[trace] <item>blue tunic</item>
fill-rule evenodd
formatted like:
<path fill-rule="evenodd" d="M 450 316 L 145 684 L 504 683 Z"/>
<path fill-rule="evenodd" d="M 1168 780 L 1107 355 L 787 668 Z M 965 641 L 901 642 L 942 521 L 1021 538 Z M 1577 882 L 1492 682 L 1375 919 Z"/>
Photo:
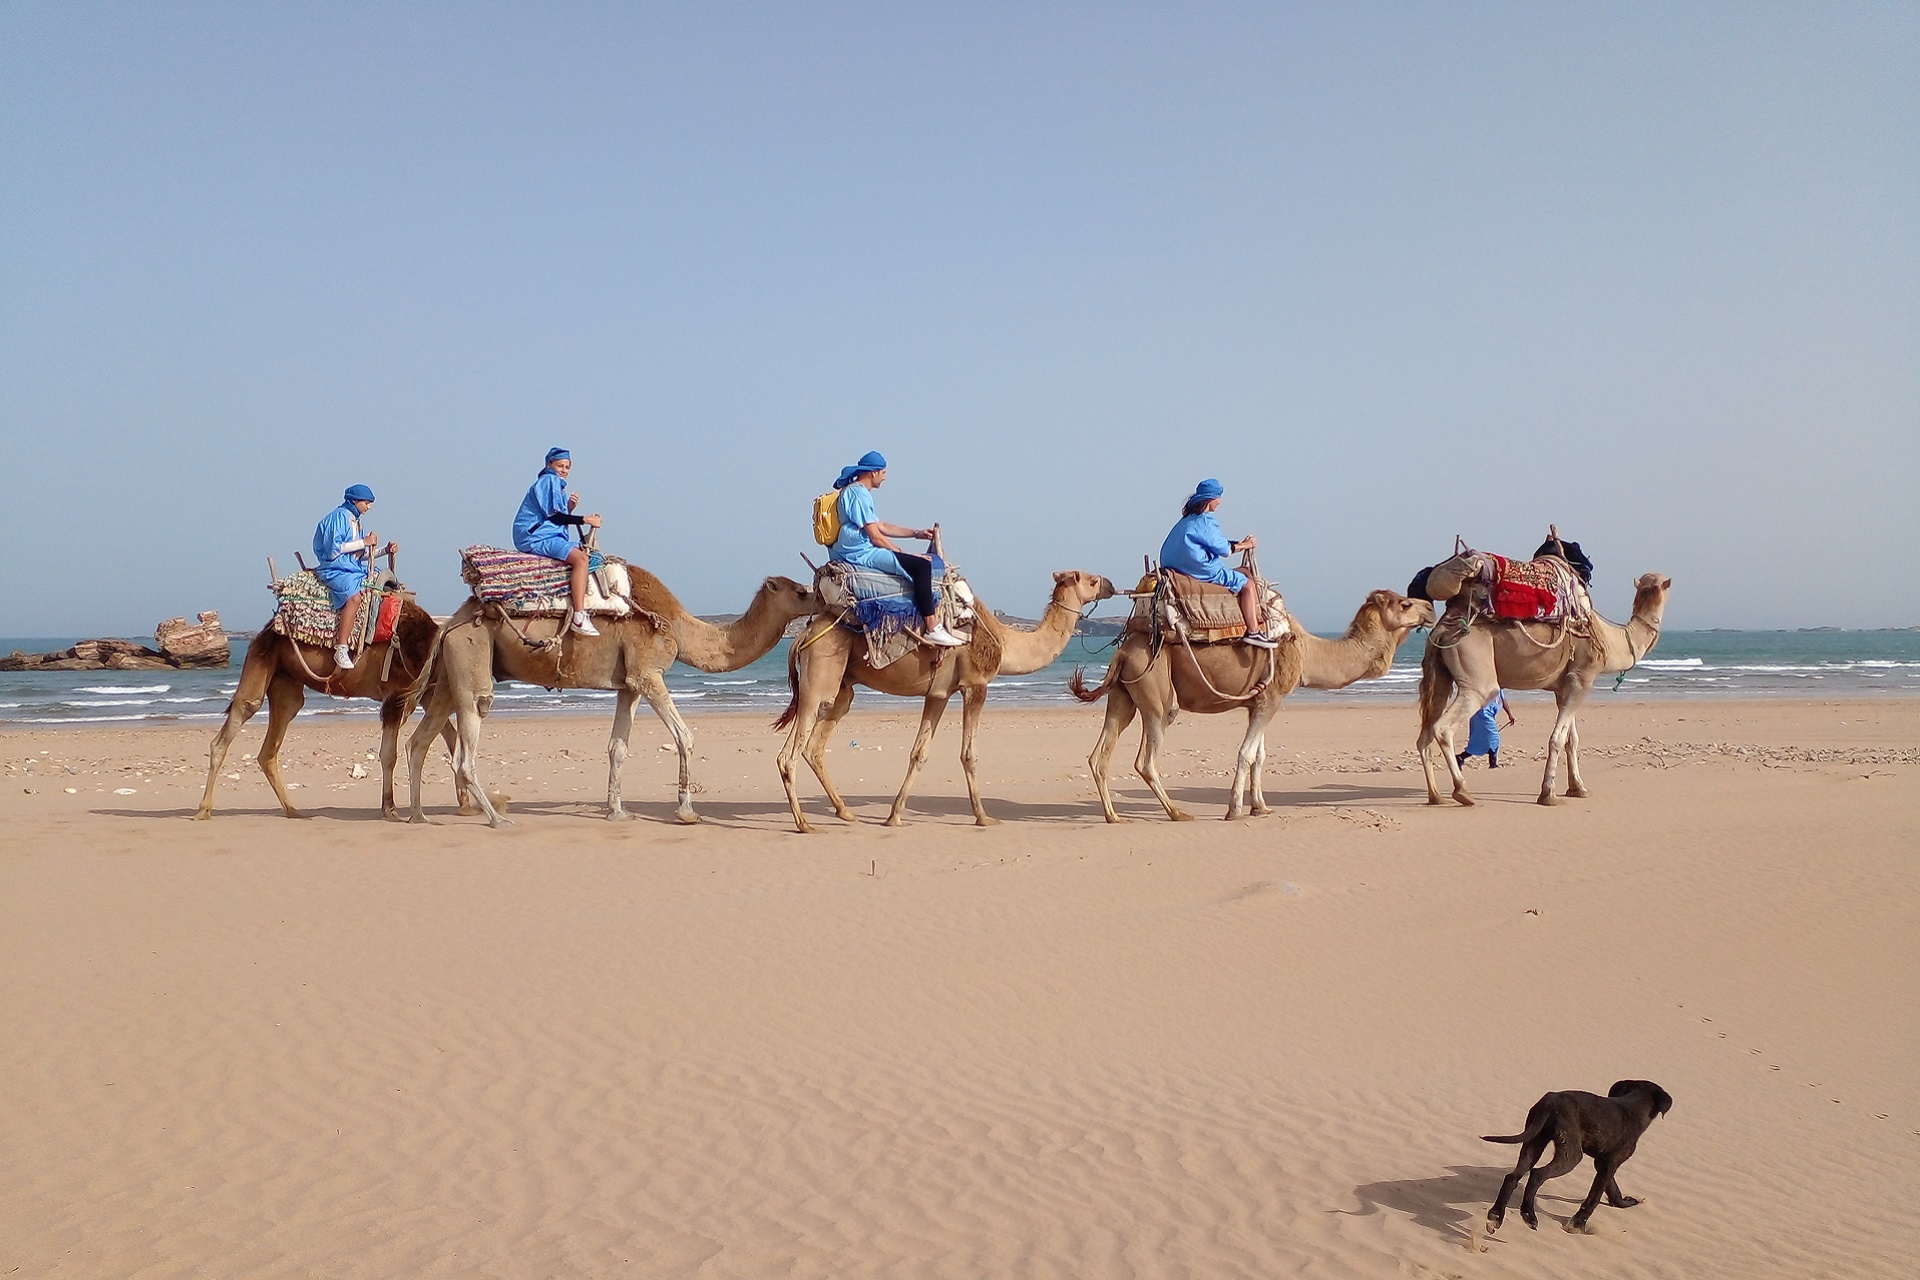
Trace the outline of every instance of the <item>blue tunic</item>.
<path fill-rule="evenodd" d="M 328 588 L 332 605 L 336 611 L 342 609 L 348 600 L 363 587 L 371 554 L 366 551 L 342 552 L 342 544 L 360 539 L 362 535 L 357 511 L 351 502 L 344 502 L 324 516 L 319 522 L 313 540 L 312 549 L 316 558 L 315 575 Z"/>
<path fill-rule="evenodd" d="M 1470 756 L 1489 755 L 1499 749 L 1500 741 L 1496 715 L 1504 708 L 1504 693 L 1496 693 L 1493 699 L 1470 719 L 1469 737 L 1465 753 Z"/>
<path fill-rule="evenodd" d="M 842 490 L 838 503 L 841 531 L 829 550 L 829 560 L 847 563 L 902 577 L 909 576 L 894 553 L 873 543 L 865 532 L 865 526 L 876 521 L 877 517 L 871 490 L 855 482 Z"/>
<path fill-rule="evenodd" d="M 549 467 L 542 471 L 528 491 L 516 514 L 513 524 L 513 540 L 515 548 L 522 552 L 564 561 L 573 548 L 567 525 L 554 522 L 552 516 L 568 514 L 567 482 Z"/>
<path fill-rule="evenodd" d="M 1198 579 L 1223 585 L 1237 593 L 1245 587 L 1247 580 L 1245 575 L 1227 565 L 1226 560 L 1232 553 L 1231 545 L 1210 511 L 1182 517 L 1168 534 L 1160 551 L 1160 565 L 1164 569 L 1183 573 Z"/>

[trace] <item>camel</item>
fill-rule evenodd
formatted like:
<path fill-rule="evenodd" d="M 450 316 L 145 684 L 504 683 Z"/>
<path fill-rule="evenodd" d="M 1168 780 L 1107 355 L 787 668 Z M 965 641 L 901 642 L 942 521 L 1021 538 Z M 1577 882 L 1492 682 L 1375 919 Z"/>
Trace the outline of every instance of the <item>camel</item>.
<path fill-rule="evenodd" d="M 664 672 L 676 661 L 713 673 L 742 669 L 774 649 L 790 622 L 818 611 L 815 591 L 783 576 L 765 578 L 742 617 L 722 627 L 691 616 L 658 578 L 642 568 L 628 565 L 631 598 L 638 608 L 631 616 L 597 619 L 598 637 L 568 633 L 555 645 L 531 645 L 522 640 L 547 641 L 560 632 L 561 618 L 510 618 L 470 598 L 442 628 L 424 698 L 426 718 L 409 741 L 411 822 L 427 821 L 421 807 L 421 767 L 431 742 L 452 722 L 457 732 L 456 779 L 477 799 L 491 827 L 512 825 L 490 802 L 479 782 L 477 760 L 481 720 L 490 711 L 494 679 L 506 678 L 547 687 L 610 690 L 618 694 L 608 750 L 610 761 L 606 817 L 614 821 L 629 817 L 622 803 L 621 780 L 636 701 L 643 696 L 673 736 L 680 757 L 676 820 L 690 825 L 700 820 L 691 803 L 692 732 L 678 713 L 664 681 Z"/>
<path fill-rule="evenodd" d="M 289 819 L 304 817 L 288 796 L 279 771 L 278 755 L 286 730 L 301 709 L 308 689 L 343 697 L 375 699 L 381 701 L 382 814 L 397 820 L 393 781 L 400 727 L 411 714 L 418 691 L 412 688 L 423 675 L 439 628 L 430 615 L 410 599 L 404 599 L 395 627 L 395 641 L 366 646 L 350 671 L 335 671 L 330 645 L 303 645 L 268 627 L 260 630 L 249 645 L 225 721 L 211 743 L 205 791 L 194 817 L 198 820 L 210 819 L 219 773 L 233 740 L 266 700 L 270 719 L 257 761 Z M 460 798 L 463 812 L 476 812 L 463 788 Z M 455 743 L 450 730 L 445 736 L 450 751 Z"/>
<path fill-rule="evenodd" d="M 795 757 L 803 754 L 840 820 L 851 823 L 859 821 L 832 783 L 825 765 L 826 748 L 834 728 L 849 710 L 856 685 L 899 696 L 923 697 L 922 719 L 905 774 L 885 825 L 902 826 L 908 798 L 942 716 L 956 691 L 963 699 L 961 761 L 977 826 L 998 825 L 984 810 L 977 782 L 975 736 L 988 687 L 995 676 L 1028 674 L 1050 665 L 1064 649 L 1087 605 L 1114 595 L 1113 583 L 1102 576 L 1072 569 L 1054 574 L 1054 588 L 1040 622 L 1030 632 L 1006 626 L 980 605 L 970 644 L 946 651 L 923 646 L 876 671 L 864 657 L 865 637 L 824 618 L 807 637 L 795 643 L 788 662 L 793 698 L 773 727 L 792 727 L 777 762 L 797 832 L 810 832 L 795 786 Z"/>
<path fill-rule="evenodd" d="M 1413 629 L 1433 623 L 1432 604 L 1380 589 L 1370 593 L 1342 638 L 1326 639 L 1310 634 L 1289 616 L 1284 642 L 1272 657 L 1248 646 L 1226 642 L 1189 649 L 1169 638 L 1155 657 L 1144 632 L 1127 633 L 1101 685 L 1089 689 L 1077 671 L 1069 687 L 1082 702 L 1108 697 L 1108 709 L 1089 766 L 1108 823 L 1122 822 L 1114 808 L 1107 779 L 1112 754 L 1121 735 L 1138 712 L 1144 724 L 1135 767 L 1173 821 L 1189 821 L 1193 816 L 1175 805 L 1158 774 L 1157 758 L 1176 709 L 1208 714 L 1246 709 L 1249 725 L 1238 752 L 1226 817 L 1230 820 L 1271 812 L 1262 789 L 1266 727 L 1284 698 L 1297 687 L 1333 689 L 1385 674 L 1400 644 Z"/>
<path fill-rule="evenodd" d="M 1498 690 L 1553 690 L 1558 711 L 1550 739 L 1538 804 L 1555 805 L 1556 760 L 1563 747 L 1568 771 L 1567 796 L 1584 797 L 1591 794 L 1579 772 L 1576 714 L 1600 674 L 1627 671 L 1657 644 L 1671 579 L 1651 572 L 1637 579 L 1632 614 L 1624 628 L 1593 614 L 1590 622 L 1569 627 L 1509 620 L 1470 619 L 1464 607 L 1450 605 L 1426 643 L 1420 691 L 1421 729 L 1418 742 L 1430 806 L 1444 803 L 1436 788 L 1432 754 L 1436 744 L 1444 756 L 1453 785 L 1452 796 L 1460 805 L 1472 805 L 1456 755 L 1457 735 Z"/>

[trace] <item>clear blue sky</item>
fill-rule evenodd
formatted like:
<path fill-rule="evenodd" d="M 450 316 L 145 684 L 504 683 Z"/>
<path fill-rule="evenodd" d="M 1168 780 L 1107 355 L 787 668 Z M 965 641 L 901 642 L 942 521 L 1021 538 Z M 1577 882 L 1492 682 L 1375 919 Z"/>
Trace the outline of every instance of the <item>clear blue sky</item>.
<path fill-rule="evenodd" d="M 1036 614 L 1056 568 L 1134 575 L 1200 476 L 1225 481 L 1227 532 L 1262 536 L 1262 565 L 1310 625 L 1339 626 L 1370 587 L 1400 587 L 1454 539 L 1524 555 L 1554 520 L 1599 561 L 1599 604 L 1619 616 L 1640 571 L 1672 574 L 1671 626 L 1915 625 L 1920 609 L 1920 5 L 1895 4 L 170 4 L 11 3 L 0 8 L 0 435 L 13 515 L 0 529 L 0 635 L 141 633 L 162 616 L 215 606 L 236 627 L 266 620 L 265 557 L 287 566 L 349 482 L 376 488 L 373 528 L 402 542 L 402 574 L 436 611 L 458 602 L 457 547 L 508 541 L 510 517 L 550 443 L 575 451 L 574 488 L 607 519 L 606 545 L 655 570 L 697 611 L 739 609 L 764 574 L 802 574 L 809 504 L 846 460 L 878 447 L 893 461 L 882 518 L 945 526 L 951 554 L 994 606 Z"/>

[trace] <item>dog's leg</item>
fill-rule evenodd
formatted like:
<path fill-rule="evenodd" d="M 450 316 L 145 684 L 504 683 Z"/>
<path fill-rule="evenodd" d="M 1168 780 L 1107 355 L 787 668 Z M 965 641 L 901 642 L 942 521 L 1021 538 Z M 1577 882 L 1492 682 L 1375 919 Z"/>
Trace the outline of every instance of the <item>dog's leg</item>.
<path fill-rule="evenodd" d="M 1573 1170 L 1581 1160 L 1583 1152 L 1576 1135 L 1557 1131 L 1551 1134 L 1555 1149 L 1553 1157 L 1548 1164 L 1534 1168 L 1529 1177 L 1522 1197 L 1521 1216 L 1530 1229 L 1538 1230 L 1536 1198 L 1539 1187 L 1546 1181 L 1563 1175 Z M 1546 1139 L 1542 1138 L 1542 1150 Z"/>
<path fill-rule="evenodd" d="M 1641 1198 L 1622 1195 L 1618 1187 L 1617 1176 L 1608 1178 L 1606 1192 L 1607 1202 L 1611 1207 L 1620 1208 L 1629 1208 L 1643 1203 Z"/>
<path fill-rule="evenodd" d="M 1588 1194 L 1577 1212 L 1567 1223 L 1565 1228 L 1568 1232 L 1591 1234 L 1589 1221 L 1601 1198 L 1611 1188 L 1618 1165 L 1617 1159 L 1610 1155 L 1596 1157 L 1596 1175 Z"/>

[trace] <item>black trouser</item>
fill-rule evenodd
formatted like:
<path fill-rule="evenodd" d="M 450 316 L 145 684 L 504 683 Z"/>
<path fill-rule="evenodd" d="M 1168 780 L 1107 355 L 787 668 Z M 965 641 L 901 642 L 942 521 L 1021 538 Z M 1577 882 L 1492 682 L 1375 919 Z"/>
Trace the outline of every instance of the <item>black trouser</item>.
<path fill-rule="evenodd" d="M 933 567 L 930 557 L 895 551 L 896 557 L 912 583 L 912 591 L 915 607 L 923 618 L 932 617 L 935 611 L 934 592 L 932 579 Z"/>

